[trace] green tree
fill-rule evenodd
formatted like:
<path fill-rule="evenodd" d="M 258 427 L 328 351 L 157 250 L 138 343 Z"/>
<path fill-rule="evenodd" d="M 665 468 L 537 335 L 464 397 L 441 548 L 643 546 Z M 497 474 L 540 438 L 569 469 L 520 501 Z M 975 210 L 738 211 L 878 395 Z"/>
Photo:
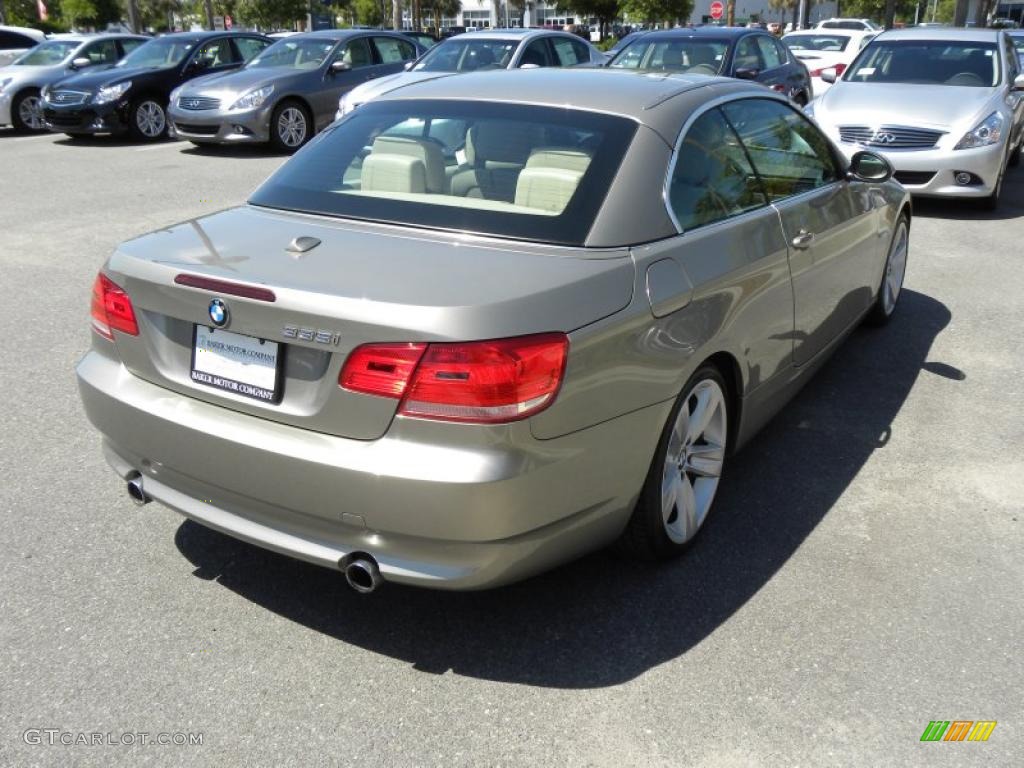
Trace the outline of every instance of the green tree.
<path fill-rule="evenodd" d="M 622 11 L 622 5 L 620 0 L 558 0 L 558 9 L 567 11 L 581 17 L 585 20 L 592 18 L 597 18 L 600 24 L 601 38 L 604 39 L 606 27 L 612 22 L 619 17 Z"/>
<path fill-rule="evenodd" d="M 357 23 L 363 25 L 378 26 L 382 24 L 385 20 L 384 6 L 390 3 L 381 4 L 381 0 L 354 0 L 353 6 Z"/>
<path fill-rule="evenodd" d="M 60 6 L 61 16 L 71 28 L 80 28 L 86 25 L 94 25 L 97 20 L 97 9 L 92 0 L 61 0 Z"/>
<path fill-rule="evenodd" d="M 693 10 L 693 0 L 625 0 L 622 9 L 630 14 L 631 18 L 639 18 L 649 23 L 666 22 L 688 19 Z"/>
<path fill-rule="evenodd" d="M 262 29 L 290 28 L 296 20 L 306 18 L 309 6 L 307 0 L 238 0 L 236 7 L 238 15 L 248 23 L 257 26 Z"/>

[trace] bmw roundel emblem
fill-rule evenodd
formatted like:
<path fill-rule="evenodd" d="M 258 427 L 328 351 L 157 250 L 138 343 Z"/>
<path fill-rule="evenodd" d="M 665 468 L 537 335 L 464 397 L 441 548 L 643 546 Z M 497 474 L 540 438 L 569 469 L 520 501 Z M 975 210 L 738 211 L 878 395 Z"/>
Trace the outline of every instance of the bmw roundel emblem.
<path fill-rule="evenodd" d="M 229 310 L 226 304 L 221 299 L 213 299 L 210 303 L 208 309 L 209 316 L 213 324 L 218 327 L 223 327 L 228 323 L 229 317 Z"/>

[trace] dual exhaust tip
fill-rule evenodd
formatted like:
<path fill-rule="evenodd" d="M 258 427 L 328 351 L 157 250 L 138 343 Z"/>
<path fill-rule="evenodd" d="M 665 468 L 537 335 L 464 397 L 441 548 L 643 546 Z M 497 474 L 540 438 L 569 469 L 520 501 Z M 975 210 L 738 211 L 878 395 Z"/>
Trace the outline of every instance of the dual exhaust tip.
<path fill-rule="evenodd" d="M 368 594 L 376 590 L 383 582 L 377 562 L 371 555 L 364 553 L 354 553 L 342 559 L 338 564 L 341 569 L 349 586 L 357 592 L 364 594 Z M 144 490 L 143 479 L 142 475 L 136 475 L 127 481 L 127 492 L 134 503 L 141 508 L 153 500 Z"/>

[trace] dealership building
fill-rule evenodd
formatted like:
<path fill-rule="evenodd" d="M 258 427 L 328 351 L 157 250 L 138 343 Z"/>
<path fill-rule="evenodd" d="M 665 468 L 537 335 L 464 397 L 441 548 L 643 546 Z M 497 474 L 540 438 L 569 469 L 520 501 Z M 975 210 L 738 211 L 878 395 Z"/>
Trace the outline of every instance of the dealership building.
<path fill-rule="evenodd" d="M 560 27 L 576 24 L 586 24 L 589 20 L 568 13 L 554 2 L 538 2 L 534 0 L 526 0 L 521 15 L 519 8 L 498 0 L 463 0 L 461 11 L 457 16 L 442 18 L 440 26 L 444 28 L 454 26 L 470 28 L 497 28 L 531 26 L 551 26 Z M 753 20 L 791 22 L 794 12 L 772 8 L 767 0 L 736 0 L 735 17 L 737 21 Z M 835 16 L 836 6 L 834 2 L 818 3 L 808 0 L 810 23 Z M 696 0 L 693 11 L 688 21 L 693 24 L 706 23 L 712 21 L 711 10 L 712 0 Z M 640 19 L 631 20 L 627 17 L 626 22 L 640 22 Z"/>

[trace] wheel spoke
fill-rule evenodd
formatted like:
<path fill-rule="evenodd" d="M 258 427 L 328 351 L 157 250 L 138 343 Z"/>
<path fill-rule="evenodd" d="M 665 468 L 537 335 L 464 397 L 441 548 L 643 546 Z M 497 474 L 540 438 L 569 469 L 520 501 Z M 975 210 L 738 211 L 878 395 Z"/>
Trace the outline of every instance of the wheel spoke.
<path fill-rule="evenodd" d="M 720 446 L 712 444 L 691 446 L 685 469 L 695 475 L 705 477 L 716 478 L 720 476 L 724 459 L 724 449 Z"/>
<path fill-rule="evenodd" d="M 693 411 L 689 416 L 689 423 L 687 433 L 688 442 L 692 444 L 698 441 L 708 426 L 715 413 L 718 404 L 716 395 L 710 387 L 700 387 L 695 392 L 697 403 Z"/>
<path fill-rule="evenodd" d="M 680 496 L 682 481 L 681 474 L 677 466 L 671 465 L 666 465 L 665 471 L 663 476 L 662 491 L 662 516 L 667 525 L 672 517 Z"/>
<path fill-rule="evenodd" d="M 680 477 L 680 484 L 676 504 L 677 516 L 673 526 L 680 541 L 686 541 L 696 533 L 697 527 L 697 502 L 692 484 L 687 476 L 683 473 Z"/>

